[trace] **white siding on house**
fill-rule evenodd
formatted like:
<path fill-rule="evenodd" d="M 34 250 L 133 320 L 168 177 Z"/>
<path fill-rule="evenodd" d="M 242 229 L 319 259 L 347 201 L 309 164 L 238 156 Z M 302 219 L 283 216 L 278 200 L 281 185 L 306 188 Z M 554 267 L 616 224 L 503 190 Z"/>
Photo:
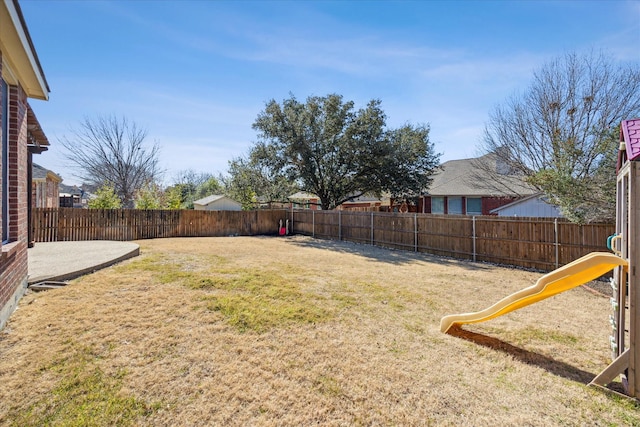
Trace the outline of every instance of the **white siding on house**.
<path fill-rule="evenodd" d="M 523 217 L 547 217 L 554 218 L 563 216 L 557 207 L 546 202 L 541 197 L 532 197 L 519 201 L 517 201 L 499 208 L 492 211 L 500 216 Z"/>
<path fill-rule="evenodd" d="M 239 203 L 227 198 L 223 198 L 207 206 L 207 210 L 219 210 L 234 211 L 238 211 L 242 210 L 242 205 Z"/>
<path fill-rule="evenodd" d="M 242 206 L 240 203 L 233 200 L 225 196 L 220 196 L 214 195 L 199 200 L 194 202 L 194 210 L 201 210 L 218 211 L 222 210 L 231 211 L 238 211 L 242 210 Z"/>

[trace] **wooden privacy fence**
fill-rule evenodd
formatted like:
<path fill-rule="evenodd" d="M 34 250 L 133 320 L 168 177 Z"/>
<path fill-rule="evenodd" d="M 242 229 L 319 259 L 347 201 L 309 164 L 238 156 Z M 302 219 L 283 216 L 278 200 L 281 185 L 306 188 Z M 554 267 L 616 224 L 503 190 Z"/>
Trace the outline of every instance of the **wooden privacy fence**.
<path fill-rule="evenodd" d="M 504 264 L 549 271 L 566 264 L 588 253 L 596 251 L 607 251 L 606 245 L 607 237 L 615 232 L 615 226 L 610 224 L 592 224 L 580 226 L 563 220 L 548 218 L 512 218 L 492 216 L 472 216 L 335 211 L 294 210 L 292 214 L 293 232 L 321 238 L 336 239 L 445 256 Z"/>
<path fill-rule="evenodd" d="M 606 250 L 606 238 L 615 232 L 615 226 L 608 224 L 592 224 L 581 226 L 561 220 L 546 218 L 511 218 L 491 216 L 469 216 L 371 212 L 295 210 L 215 211 L 173 210 L 114 210 L 59 208 L 35 208 L 32 213 L 33 238 L 37 242 L 95 240 L 118 240 L 122 241 L 166 237 L 191 237 L 276 234 L 280 220 L 290 219 L 291 232 L 322 238 L 342 240 L 458 258 L 512 265 L 549 271 L 570 262 L 590 252 Z"/>
<path fill-rule="evenodd" d="M 280 219 L 285 221 L 290 213 L 284 210 L 224 211 L 166 210 L 140 210 L 124 209 L 118 210 L 59 208 L 37 208 L 32 211 L 33 238 L 37 242 L 94 240 L 115 240 L 122 241 L 168 237 L 190 237 L 277 234 Z"/>

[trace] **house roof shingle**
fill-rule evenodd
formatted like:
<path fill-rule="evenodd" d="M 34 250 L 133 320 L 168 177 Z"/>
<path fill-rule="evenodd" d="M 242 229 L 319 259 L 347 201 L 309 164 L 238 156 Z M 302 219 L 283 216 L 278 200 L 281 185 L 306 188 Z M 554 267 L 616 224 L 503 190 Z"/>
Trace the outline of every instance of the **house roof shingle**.
<path fill-rule="evenodd" d="M 47 176 L 51 178 L 55 181 L 61 182 L 63 180 L 60 176 L 53 172 L 35 163 L 32 163 L 32 180 L 37 181 L 43 181 L 47 179 Z"/>
<path fill-rule="evenodd" d="M 210 204 L 221 199 L 225 198 L 239 205 L 240 205 L 240 203 L 224 195 L 211 195 L 195 201 L 194 200 L 194 205 L 201 205 L 205 206 Z"/>
<path fill-rule="evenodd" d="M 534 188 L 526 184 L 520 176 L 507 174 L 503 172 L 499 161 L 495 155 L 488 154 L 478 158 L 454 160 L 443 163 L 440 170 L 434 174 L 434 179 L 428 190 L 428 194 L 432 196 L 523 196 L 533 194 L 537 192 Z"/>
<path fill-rule="evenodd" d="M 224 197 L 223 195 L 211 195 L 198 200 L 197 200 L 193 202 L 194 204 L 203 205 L 207 205 L 211 203 Z"/>

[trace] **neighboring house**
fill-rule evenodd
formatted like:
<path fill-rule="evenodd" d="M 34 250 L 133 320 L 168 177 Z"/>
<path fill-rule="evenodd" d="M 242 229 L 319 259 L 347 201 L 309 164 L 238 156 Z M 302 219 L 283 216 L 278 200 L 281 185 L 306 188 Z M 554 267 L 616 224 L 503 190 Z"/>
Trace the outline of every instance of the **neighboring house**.
<path fill-rule="evenodd" d="M 290 208 L 290 204 L 282 201 L 271 201 L 263 196 L 257 196 L 255 204 L 254 202 L 254 207 L 258 209 L 286 209 Z"/>
<path fill-rule="evenodd" d="M 0 223 L 2 231 L 2 239 L 0 243 L 0 328 L 4 325 L 9 316 L 14 310 L 26 289 L 28 275 L 27 248 L 29 244 L 31 204 L 31 172 L 32 154 L 46 150 L 49 143 L 28 102 L 28 98 L 48 100 L 49 88 L 31 39 L 22 13 L 17 0 L 0 0 L 0 146 L 2 153 L 0 160 L 1 171 L 0 178 L 0 193 L 2 197 L 2 208 L 0 212 Z"/>
<path fill-rule="evenodd" d="M 33 163 L 32 166 L 32 175 L 31 208 L 55 208 L 59 207 L 59 186 L 62 180 L 60 176 L 51 171 Z"/>
<path fill-rule="evenodd" d="M 508 204 L 492 210 L 490 213 L 500 216 L 519 217 L 538 217 L 561 218 L 563 216 L 558 207 L 549 203 L 545 197 L 542 194 L 538 193 L 515 201 Z"/>
<path fill-rule="evenodd" d="M 242 210 L 242 204 L 226 196 L 222 195 L 212 195 L 193 202 L 194 206 L 194 210 L 225 211 L 238 211 Z"/>
<path fill-rule="evenodd" d="M 82 187 L 78 187 L 74 185 L 66 185 L 61 183 L 59 186 L 59 207 L 87 208 L 89 199 L 92 198 L 92 194 L 86 191 Z"/>
<path fill-rule="evenodd" d="M 491 153 L 478 158 L 447 161 L 441 165 L 441 169 L 434 174 L 433 181 L 425 195 L 420 197 L 417 212 L 439 214 L 482 215 L 490 215 L 493 210 L 517 200 L 538 193 L 535 189 L 524 182 L 520 176 L 513 174 Z"/>
<path fill-rule="evenodd" d="M 321 210 L 320 199 L 315 195 L 308 193 L 300 191 L 288 197 L 292 208 L 298 209 L 302 209 Z"/>
<path fill-rule="evenodd" d="M 360 209 L 377 208 L 384 207 L 389 208 L 391 203 L 391 199 L 388 195 L 380 197 L 376 197 L 372 195 L 363 195 L 352 199 L 338 206 L 338 209 L 346 210 L 353 209 Z"/>
<path fill-rule="evenodd" d="M 355 197 L 348 201 L 343 203 L 336 208 L 339 210 L 345 210 L 363 208 L 383 207 L 381 206 L 390 207 L 390 196 L 377 197 L 369 195 L 361 195 L 363 196 Z M 316 195 L 304 192 L 298 192 L 288 197 L 292 207 L 298 209 L 302 209 L 321 210 L 320 199 Z"/>

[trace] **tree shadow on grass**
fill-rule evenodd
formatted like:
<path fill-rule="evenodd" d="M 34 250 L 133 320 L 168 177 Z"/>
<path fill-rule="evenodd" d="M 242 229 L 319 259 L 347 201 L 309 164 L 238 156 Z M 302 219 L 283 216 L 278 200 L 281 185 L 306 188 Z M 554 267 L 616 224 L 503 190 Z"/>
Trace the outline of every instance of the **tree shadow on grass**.
<path fill-rule="evenodd" d="M 558 376 L 587 385 L 594 379 L 596 375 L 552 358 L 517 347 L 496 338 L 465 330 L 455 325 L 446 332 L 451 335 L 491 349 L 503 352 L 524 363 L 539 367 L 554 375 Z"/>
<path fill-rule="evenodd" d="M 404 249 L 373 245 L 366 243 L 360 243 L 343 240 L 339 241 L 314 238 L 307 239 L 294 239 L 288 240 L 291 244 L 302 247 L 323 249 L 345 253 L 354 254 L 380 262 L 399 265 L 420 261 L 442 265 L 450 265 L 474 271 L 493 269 L 492 265 L 481 263 L 475 263 L 469 260 L 452 258 L 444 256 L 435 255 L 422 252 L 416 252 Z"/>

